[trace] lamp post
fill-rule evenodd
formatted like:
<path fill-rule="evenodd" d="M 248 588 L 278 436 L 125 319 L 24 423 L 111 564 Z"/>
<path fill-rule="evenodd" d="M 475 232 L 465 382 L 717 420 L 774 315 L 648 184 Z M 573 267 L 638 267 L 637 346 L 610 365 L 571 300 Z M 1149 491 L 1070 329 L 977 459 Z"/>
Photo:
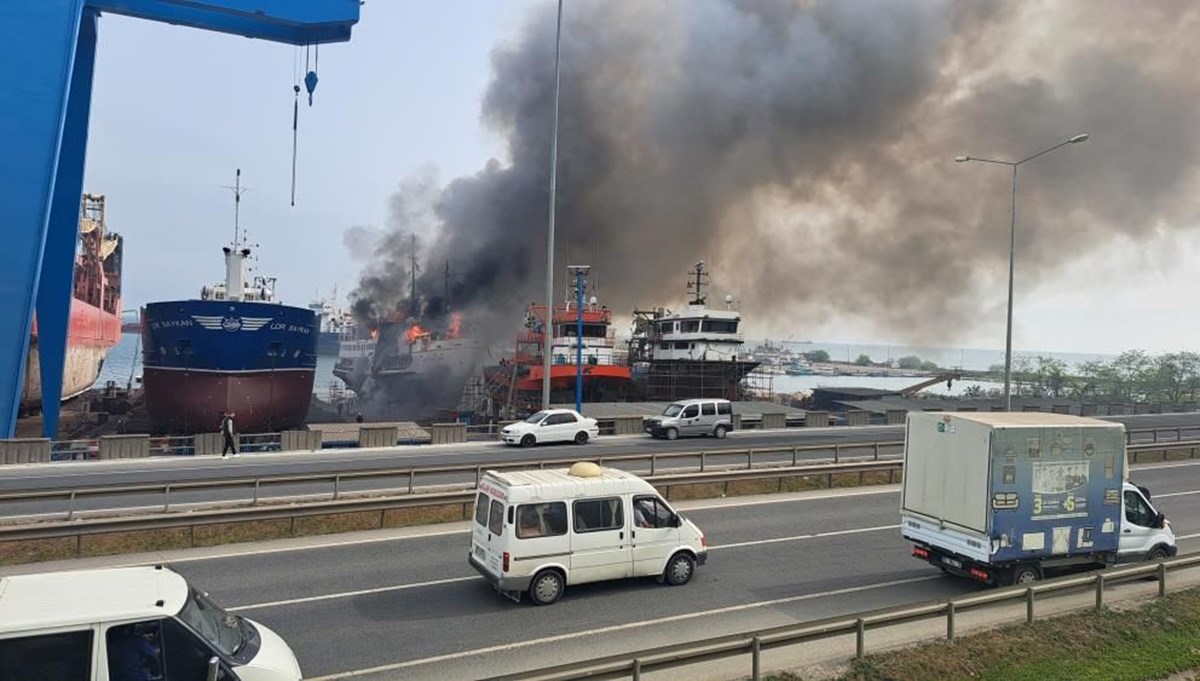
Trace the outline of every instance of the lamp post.
<path fill-rule="evenodd" d="M 549 205 L 546 276 L 546 317 L 544 321 L 543 342 L 542 410 L 550 407 L 553 317 L 554 301 L 553 292 L 555 209 L 556 184 L 557 145 L 559 110 L 561 27 L 562 19 L 562 0 L 558 1 L 555 53 L 555 81 L 549 191 Z"/>
<path fill-rule="evenodd" d="M 575 343 L 576 347 L 576 384 L 575 411 L 581 413 L 582 397 L 582 353 L 583 339 L 582 335 L 583 325 L 583 308 L 585 279 L 591 266 L 582 266 L 570 266 L 569 268 L 575 279 L 577 319 Z"/>
<path fill-rule="evenodd" d="M 1011 411 L 1012 324 L 1013 316 L 1013 297 L 1015 258 L 1015 222 L 1017 202 L 1016 186 L 1017 170 L 1018 166 L 1069 144 L 1084 142 L 1089 138 L 1089 134 L 1079 134 L 1018 161 L 1010 161 L 967 156 L 957 156 L 954 161 L 961 163 L 972 161 L 1010 166 L 1012 170 L 1012 202 L 1010 232 L 1010 247 L 1008 289 L 1004 390 L 1006 411 Z"/>

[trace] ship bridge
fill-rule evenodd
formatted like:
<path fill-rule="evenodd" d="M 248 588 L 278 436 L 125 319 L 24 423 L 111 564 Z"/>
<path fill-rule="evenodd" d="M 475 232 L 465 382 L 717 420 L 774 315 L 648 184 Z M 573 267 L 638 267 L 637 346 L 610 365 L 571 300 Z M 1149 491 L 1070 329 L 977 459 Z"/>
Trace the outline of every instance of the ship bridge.
<path fill-rule="evenodd" d="M 104 12 L 300 46 L 347 41 L 359 17 L 359 0 L 6 0 L 0 3 L 0 63 L 20 66 L 5 73 L 5 105 L 0 112 L 0 185 L 5 193 L 0 203 L 0 225 L 5 225 L 6 248 L 0 250 L 0 438 L 13 436 L 35 310 L 37 315 L 40 371 L 46 437 L 56 435 L 73 279 L 74 254 L 85 161 L 99 16 Z"/>

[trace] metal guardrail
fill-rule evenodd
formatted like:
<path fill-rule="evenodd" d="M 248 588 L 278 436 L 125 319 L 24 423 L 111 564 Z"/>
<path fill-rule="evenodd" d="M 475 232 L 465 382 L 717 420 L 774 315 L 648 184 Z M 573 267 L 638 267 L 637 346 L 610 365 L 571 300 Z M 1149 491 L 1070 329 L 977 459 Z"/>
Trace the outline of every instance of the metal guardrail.
<path fill-rule="evenodd" d="M 287 519 L 345 513 L 368 512 L 474 503 L 476 493 L 473 485 L 470 489 L 427 493 L 416 492 L 392 496 L 375 496 L 355 498 L 335 498 L 298 504 L 254 505 L 246 507 L 155 513 L 102 518 L 68 519 L 19 525 L 0 525 L 0 542 L 7 541 L 76 537 L 117 532 L 180 528 L 216 524 Z M 736 470 L 674 473 L 650 476 L 645 479 L 660 488 L 688 484 L 718 483 L 771 478 L 801 477 L 900 470 L 902 462 L 896 459 L 844 463 L 832 463 L 774 468 L 752 468 Z"/>
<path fill-rule="evenodd" d="M 1107 569 L 1086 575 L 1057 578 L 1032 585 L 1009 587 L 960 598 L 909 605 L 860 613 L 659 647 L 496 677 L 505 681 L 529 680 L 546 681 L 587 678 L 631 678 L 637 681 L 642 673 L 691 665 L 710 660 L 749 655 L 751 679 L 761 679 L 761 651 L 853 634 L 856 638 L 856 658 L 861 659 L 866 653 L 866 631 L 910 622 L 944 617 L 946 622 L 946 640 L 955 641 L 955 615 L 964 611 L 989 605 L 1024 600 L 1026 605 L 1026 623 L 1035 621 L 1035 605 L 1039 596 L 1092 588 L 1095 592 L 1095 608 L 1103 608 L 1105 586 L 1151 576 L 1157 579 L 1159 597 L 1167 593 L 1167 575 L 1169 571 L 1200 566 L 1200 553 L 1128 567 Z"/>
<path fill-rule="evenodd" d="M 731 466 L 731 462 L 717 463 L 712 460 L 745 457 L 744 466 L 748 469 L 769 464 L 799 466 L 801 453 L 830 452 L 834 463 L 840 463 L 848 452 L 863 451 L 877 462 L 886 449 L 903 447 L 903 441 L 726 449 L 677 452 L 656 452 L 590 457 L 585 456 L 477 464 L 441 465 L 434 464 L 361 471 L 298 474 L 270 473 L 244 478 L 122 485 L 86 485 L 54 490 L 23 490 L 0 493 L 0 509 L 6 503 L 39 501 L 62 499 L 68 503 L 64 518 L 72 520 L 78 510 L 77 502 L 85 498 L 156 493 L 163 512 L 171 511 L 172 496 L 182 492 L 198 490 L 252 490 L 252 505 L 261 502 L 263 488 L 288 484 L 321 483 L 330 485 L 331 500 L 339 500 L 344 491 L 344 483 L 373 480 L 406 479 L 403 489 L 410 495 L 416 491 L 418 477 L 463 473 L 471 473 L 476 485 L 486 470 L 508 470 L 568 466 L 583 458 L 604 465 L 644 462 L 648 464 L 650 477 L 657 476 L 665 463 L 691 460 L 701 474 L 714 465 Z M 776 461 L 761 461 L 768 456 L 774 457 Z"/>

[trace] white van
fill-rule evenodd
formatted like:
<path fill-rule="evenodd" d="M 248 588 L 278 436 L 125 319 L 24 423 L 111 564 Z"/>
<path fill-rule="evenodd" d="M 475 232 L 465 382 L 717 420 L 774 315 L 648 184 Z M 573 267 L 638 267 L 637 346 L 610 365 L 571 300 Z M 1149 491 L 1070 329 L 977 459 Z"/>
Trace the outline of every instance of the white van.
<path fill-rule="evenodd" d="M 501 472 L 488 471 L 479 483 L 469 562 L 501 592 L 517 601 L 525 592 L 537 606 L 557 602 L 567 585 L 630 577 L 654 576 L 671 585 L 684 585 L 707 559 L 707 543 L 703 534 L 692 522 L 672 510 L 651 484 L 632 474 L 582 461 L 568 469 Z"/>
<path fill-rule="evenodd" d="M 162 679 L 170 681 L 240 680 L 245 681 L 298 681 L 302 677 L 295 655 L 281 637 L 264 626 L 222 610 L 178 574 L 160 565 L 22 575 L 0 578 L 0 680 L 53 679 L 57 681 L 107 681 L 125 679 Z"/>
<path fill-rule="evenodd" d="M 720 439 L 733 429 L 732 416 L 732 402 L 724 399 L 692 399 L 671 403 L 659 417 L 648 419 L 645 424 L 645 431 L 652 436 L 674 440 L 681 436 L 704 436 L 711 435 Z"/>

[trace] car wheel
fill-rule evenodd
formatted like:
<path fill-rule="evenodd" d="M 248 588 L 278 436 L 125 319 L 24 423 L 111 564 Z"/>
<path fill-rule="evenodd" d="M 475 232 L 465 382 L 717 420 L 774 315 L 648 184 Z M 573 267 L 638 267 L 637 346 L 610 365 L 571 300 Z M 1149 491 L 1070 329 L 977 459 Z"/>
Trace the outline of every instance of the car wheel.
<path fill-rule="evenodd" d="M 522 447 L 530 447 L 536 444 L 536 439 L 534 435 L 530 434 L 526 434 L 526 435 L 522 437 L 520 443 Z"/>
<path fill-rule="evenodd" d="M 1163 546 L 1158 546 L 1151 550 L 1147 555 L 1146 560 L 1151 562 L 1166 559 L 1168 556 L 1167 551 Z"/>
<path fill-rule="evenodd" d="M 1026 585 L 1034 583 L 1041 580 L 1041 572 L 1037 567 L 1031 566 L 1019 566 L 1012 569 L 1010 583 L 1013 585 Z"/>
<path fill-rule="evenodd" d="M 585 431 L 580 431 L 575 435 L 574 439 L 574 443 L 578 445 L 582 445 L 588 443 L 588 435 Z"/>
<path fill-rule="evenodd" d="M 714 431 L 714 436 L 718 439 L 723 439 L 726 435 L 727 431 L 725 426 L 719 424 Z"/>
<path fill-rule="evenodd" d="M 678 430 L 674 427 L 666 429 L 665 436 L 667 440 L 676 440 L 678 437 Z"/>
<path fill-rule="evenodd" d="M 529 595 L 532 601 L 539 606 L 551 604 L 559 600 L 563 593 L 565 586 L 562 576 L 556 570 L 546 569 L 536 574 L 529 587 Z"/>
<path fill-rule="evenodd" d="M 677 586 L 685 584 L 690 581 L 694 573 L 695 565 L 694 559 L 687 553 L 681 552 L 672 556 L 665 569 L 665 581 L 672 586 Z"/>

